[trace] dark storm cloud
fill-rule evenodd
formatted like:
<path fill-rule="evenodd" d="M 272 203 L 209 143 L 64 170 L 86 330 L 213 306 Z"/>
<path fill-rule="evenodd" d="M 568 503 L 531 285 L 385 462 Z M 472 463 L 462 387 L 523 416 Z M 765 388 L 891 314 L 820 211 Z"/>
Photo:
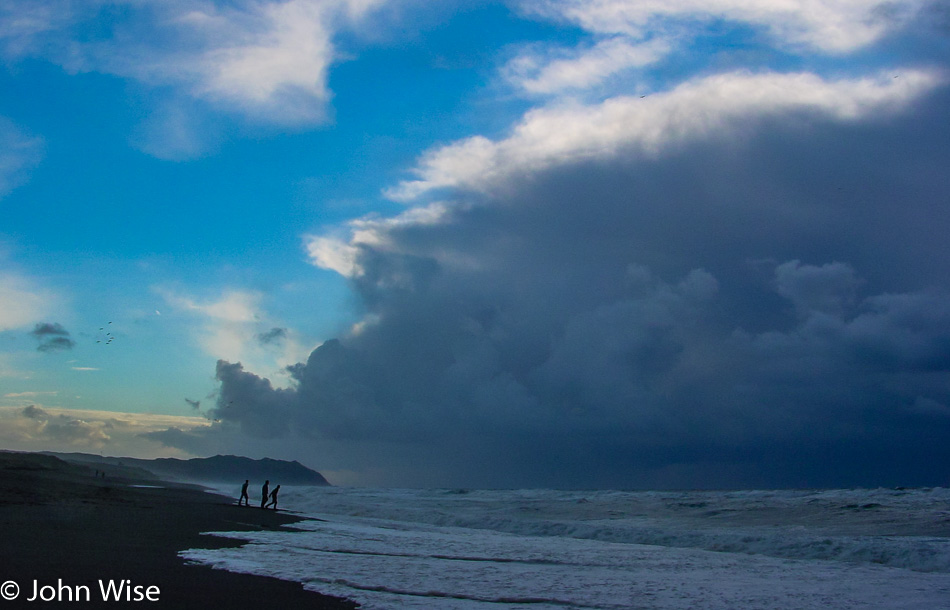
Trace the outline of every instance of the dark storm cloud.
<path fill-rule="evenodd" d="M 245 372 L 240 364 L 233 364 L 218 360 L 216 378 L 222 383 L 218 399 L 218 408 L 212 411 L 213 417 L 231 421 L 240 422 L 241 428 L 251 436 L 270 438 L 285 436 L 288 432 L 291 415 L 293 391 L 273 387 L 270 381 Z"/>
<path fill-rule="evenodd" d="M 69 332 L 59 323 L 39 323 L 35 325 L 33 332 L 31 330 L 31 335 L 38 338 L 44 338 L 48 336 L 68 336 Z"/>
<path fill-rule="evenodd" d="M 45 352 L 64 350 L 68 350 L 75 346 L 75 342 L 70 338 L 70 334 L 60 323 L 38 323 L 30 333 L 39 343 L 37 350 Z"/>
<path fill-rule="evenodd" d="M 196 410 L 200 409 L 201 401 L 199 400 L 190 400 L 192 399 L 184 398 L 185 402 L 194 409 Z"/>
<path fill-rule="evenodd" d="M 34 405 L 29 405 L 22 410 L 22 416 L 32 419 L 46 419 L 50 416 L 46 411 Z"/>
<path fill-rule="evenodd" d="M 377 245 L 359 244 L 358 261 L 365 273 L 351 280 L 370 316 L 358 333 L 325 343 L 290 371 L 296 384 L 283 389 L 234 363 L 218 362 L 219 397 L 213 416 L 257 439 L 290 439 L 316 463 L 387 470 L 393 483 L 623 487 L 946 484 L 950 451 L 950 257 L 944 256 L 949 232 L 950 95 L 944 90 L 898 120 L 833 123 L 809 116 L 781 117 L 740 138 L 725 134 L 650 160 L 627 158 L 562 166 L 471 205 L 455 205 L 438 224 L 391 224 Z M 166 441 L 183 447 L 201 440 L 193 434 Z"/>
<path fill-rule="evenodd" d="M 259 343 L 263 345 L 278 343 L 287 337 L 287 329 L 275 327 L 266 332 L 257 334 L 256 337 Z"/>

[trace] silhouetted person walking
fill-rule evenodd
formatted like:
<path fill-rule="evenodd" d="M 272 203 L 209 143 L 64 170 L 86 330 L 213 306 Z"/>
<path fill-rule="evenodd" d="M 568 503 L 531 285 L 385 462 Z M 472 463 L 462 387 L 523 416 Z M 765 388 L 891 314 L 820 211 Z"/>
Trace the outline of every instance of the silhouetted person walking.
<path fill-rule="evenodd" d="M 277 511 L 278 493 L 281 485 L 277 485 L 271 493 L 270 496 L 270 501 L 267 506 L 273 505 L 275 511 L 276 509 Z"/>
<path fill-rule="evenodd" d="M 249 506 L 249 498 L 247 490 L 249 484 L 249 480 L 246 480 L 242 487 L 241 492 L 241 496 L 239 500 L 239 507 L 243 501 L 245 506 Z"/>
<path fill-rule="evenodd" d="M 269 484 L 269 480 L 266 480 L 262 487 L 262 493 L 261 508 L 263 509 L 267 503 L 268 497 Z"/>

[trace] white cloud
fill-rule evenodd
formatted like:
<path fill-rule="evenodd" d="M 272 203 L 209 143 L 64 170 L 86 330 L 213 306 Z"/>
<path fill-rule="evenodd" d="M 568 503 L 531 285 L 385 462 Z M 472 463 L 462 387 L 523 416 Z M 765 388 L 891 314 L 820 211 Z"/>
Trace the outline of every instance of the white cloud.
<path fill-rule="evenodd" d="M 583 89 L 598 85 L 606 79 L 628 68 L 650 65 L 665 56 L 672 48 L 672 42 L 666 38 L 659 38 L 641 43 L 634 43 L 621 37 L 614 37 L 599 42 L 590 49 L 575 50 L 558 57 L 557 53 L 532 51 L 521 55 L 509 62 L 503 69 L 504 78 L 520 89 L 533 94 L 550 94 L 575 89 Z"/>
<path fill-rule="evenodd" d="M 41 396 L 54 396 L 59 393 L 56 391 L 26 391 L 22 392 L 16 392 L 4 394 L 3 398 L 27 398 L 34 399 Z"/>
<path fill-rule="evenodd" d="M 51 309 L 52 297 L 50 293 L 39 287 L 29 280 L 17 274 L 0 272 L 0 331 L 25 327 L 38 321 L 48 315 Z"/>
<path fill-rule="evenodd" d="M 27 3 L 6 3 L 0 6 L 0 53 L 9 60 L 36 56 L 62 66 L 69 72 L 100 72 L 142 82 L 159 103 L 134 136 L 135 143 L 142 151 L 163 159 L 178 160 L 197 157 L 210 151 L 225 129 L 216 125 L 207 111 L 236 114 L 259 124 L 296 127 L 321 123 L 327 119 L 327 107 L 332 95 L 327 86 L 329 68 L 345 56 L 334 45 L 339 32 L 359 27 L 372 12 L 389 0 L 240 0 L 224 3 L 207 0 L 169 0 L 162 2 L 120 1 L 120 12 L 103 13 L 104 2 L 73 3 L 54 0 L 37 0 Z M 0 195 L 4 184 L 0 157 Z M 97 35 L 77 34 L 92 29 Z"/>
<path fill-rule="evenodd" d="M 806 47 L 829 53 L 846 53 L 878 40 L 904 17 L 908 17 L 925 3 L 921 0 L 548 0 L 544 2 L 524 1 L 518 4 L 526 13 L 573 22 L 590 32 L 609 35 L 620 34 L 638 38 L 663 19 L 695 20 L 723 19 L 762 27 L 781 44 Z"/>
<path fill-rule="evenodd" d="M 83 69 L 101 70 L 136 79 L 150 85 L 173 85 L 190 97 L 209 103 L 216 108 L 239 113 L 259 122 L 282 125 L 315 124 L 326 119 L 326 105 L 331 96 L 327 86 L 328 68 L 341 58 L 334 45 L 334 36 L 342 29 L 354 26 L 385 0 L 288 0 L 281 2 L 239 2 L 226 8 L 204 1 L 176 2 L 152 7 L 160 16 L 151 20 L 152 28 L 143 32 L 144 42 L 116 38 L 98 46 L 77 47 L 87 54 L 82 58 Z M 189 127 L 180 112 L 174 111 L 168 116 L 179 131 Z M 176 133 L 185 149 L 202 148 L 186 133 Z"/>
<path fill-rule="evenodd" d="M 700 138 L 740 127 L 757 117 L 800 112 L 816 113 L 844 122 L 898 109 L 943 82 L 942 75 L 929 71 L 905 70 L 897 80 L 890 73 L 871 78 L 827 80 L 810 73 L 778 74 L 724 73 L 687 82 L 666 93 L 641 98 L 637 96 L 614 97 L 594 106 L 574 102 L 530 110 L 507 138 L 496 142 L 478 135 L 425 153 L 414 171 L 419 179 L 402 182 L 386 192 L 388 198 L 408 202 L 436 188 L 457 188 L 486 192 L 503 185 L 507 179 L 586 159 L 607 159 L 625 150 L 655 156 L 676 143 Z"/>
<path fill-rule="evenodd" d="M 193 335 L 206 353 L 216 358 L 242 362 L 252 369 L 269 371 L 282 368 L 298 362 L 305 357 L 314 346 L 305 344 L 295 331 L 281 328 L 280 341 L 263 341 L 261 337 L 281 325 L 276 321 L 271 320 L 262 307 L 263 294 L 237 290 L 227 290 L 216 300 L 198 300 L 189 296 L 182 296 L 172 292 L 159 290 L 170 306 L 196 316 L 199 324 L 199 330 Z"/>
<path fill-rule="evenodd" d="M 41 138 L 28 135 L 4 117 L 0 117 L 0 197 L 2 197 L 24 182 L 28 179 L 29 172 L 42 160 L 44 149 L 44 143 Z"/>
<path fill-rule="evenodd" d="M 180 23 L 193 29 L 210 43 L 205 51 L 181 64 L 174 60 L 164 68 L 173 71 L 181 69 L 193 71 L 195 80 L 191 90 L 193 95 L 226 105 L 233 105 L 251 114 L 262 114 L 277 122 L 293 123 L 320 120 L 328 94 L 326 87 L 326 70 L 333 57 L 328 14 L 333 5 L 292 0 L 290 2 L 253 5 L 246 11 L 194 11 L 183 16 Z"/>
<path fill-rule="evenodd" d="M 199 302 L 189 297 L 181 297 L 167 292 L 164 296 L 169 303 L 183 309 L 200 313 L 214 319 L 230 322 L 244 322 L 253 321 L 257 315 L 256 311 L 261 299 L 260 294 L 232 290 L 225 292 L 220 300 L 204 302 Z"/>
<path fill-rule="evenodd" d="M 5 2 L 0 5 L 0 41 L 6 54 L 15 58 L 37 50 L 39 36 L 59 29 L 67 25 L 76 17 L 74 13 L 75 5 L 59 2 L 53 3 L 35 0 L 30 2 Z"/>
<path fill-rule="evenodd" d="M 390 238 L 390 232 L 401 227 L 416 226 L 431 226 L 443 223 L 450 208 L 440 201 L 427 205 L 409 209 L 394 217 L 384 218 L 373 216 L 353 220 L 347 223 L 348 232 L 329 235 L 307 235 L 304 239 L 306 249 L 312 264 L 318 267 L 334 271 L 346 277 L 358 277 L 363 275 L 364 270 L 357 259 L 362 246 L 370 246 L 379 251 L 392 251 L 398 248 Z M 443 259 L 439 261 L 450 264 L 453 260 Z"/>
<path fill-rule="evenodd" d="M 132 145 L 145 153 L 160 159 L 175 161 L 180 161 L 199 157 L 213 149 L 218 136 L 212 126 L 204 124 L 196 110 L 178 99 L 164 103 L 158 103 L 153 111 L 136 129 L 131 138 Z"/>
<path fill-rule="evenodd" d="M 246 356 L 245 346 L 252 340 L 253 334 L 250 330 L 259 318 L 258 309 L 261 298 L 261 294 L 236 291 L 227 291 L 219 300 L 199 302 L 190 297 L 167 293 L 163 295 L 169 304 L 179 309 L 198 315 L 202 323 L 202 330 L 198 336 L 200 345 L 205 352 L 217 358 L 233 358 L 239 360 Z"/>
<path fill-rule="evenodd" d="M 571 50 L 540 43 L 528 46 L 502 68 L 502 77 L 518 89 L 533 96 L 582 91 L 605 84 L 612 77 L 654 64 L 675 52 L 696 55 L 688 46 L 699 36 L 721 35 L 718 25 L 723 21 L 734 27 L 725 31 L 734 33 L 750 27 L 765 33 L 757 42 L 786 51 L 846 55 L 863 48 L 906 25 L 928 4 L 928 0 L 562 0 L 531 1 L 521 0 L 515 3 L 525 15 L 575 25 L 586 31 L 587 39 Z M 721 50 L 728 53 L 734 41 L 727 41 Z"/>
<path fill-rule="evenodd" d="M 359 250 L 356 246 L 350 245 L 346 239 L 332 236 L 306 236 L 305 241 L 305 247 L 312 263 L 318 267 L 334 271 L 346 277 L 353 277 L 362 275 L 363 271 L 356 261 Z"/>

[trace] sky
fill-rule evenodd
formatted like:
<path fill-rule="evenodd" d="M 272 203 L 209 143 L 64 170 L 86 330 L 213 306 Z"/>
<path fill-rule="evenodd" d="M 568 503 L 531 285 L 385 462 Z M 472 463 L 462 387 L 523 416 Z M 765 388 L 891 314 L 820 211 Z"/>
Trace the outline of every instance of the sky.
<path fill-rule="evenodd" d="M 931 0 L 403 0 L 0 0 L 0 448 L 150 457 L 231 454 L 299 460 L 338 484 L 458 487 L 671 488 L 950 485 L 950 103 L 950 4 Z"/>

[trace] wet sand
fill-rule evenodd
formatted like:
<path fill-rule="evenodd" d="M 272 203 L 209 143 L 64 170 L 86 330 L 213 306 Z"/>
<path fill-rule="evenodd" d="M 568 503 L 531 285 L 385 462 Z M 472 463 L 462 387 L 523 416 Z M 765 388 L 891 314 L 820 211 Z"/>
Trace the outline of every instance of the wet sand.
<path fill-rule="evenodd" d="M 20 601 L 33 595 L 34 581 L 41 586 L 88 587 L 92 603 L 78 606 L 117 607 L 116 602 L 102 603 L 99 581 L 129 580 L 134 585 L 159 587 L 158 602 L 140 601 L 148 606 L 175 608 L 314 608 L 332 610 L 356 608 L 350 601 L 309 592 L 297 583 L 262 577 L 236 574 L 203 566 L 187 565 L 177 554 L 184 549 L 240 546 L 240 542 L 200 534 L 209 531 L 277 529 L 300 520 L 281 512 L 236 506 L 235 500 L 186 486 L 111 476 L 105 479 L 94 477 L 95 469 L 68 464 L 51 456 L 0 452 L 0 553 L 0 582 L 15 581 L 20 587 Z M 131 487 L 136 484 L 166 486 L 162 487 Z M 22 607 L 42 606 L 38 601 Z"/>

